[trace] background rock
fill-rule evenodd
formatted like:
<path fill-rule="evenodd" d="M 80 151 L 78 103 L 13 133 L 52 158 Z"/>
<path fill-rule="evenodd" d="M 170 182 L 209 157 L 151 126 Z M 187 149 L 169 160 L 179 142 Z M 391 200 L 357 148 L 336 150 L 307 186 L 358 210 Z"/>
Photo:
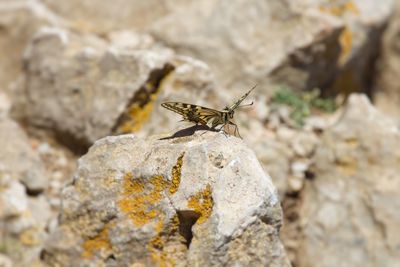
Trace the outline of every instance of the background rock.
<path fill-rule="evenodd" d="M 44 168 L 38 156 L 30 145 L 28 138 L 24 132 L 19 126 L 18 124 L 10 119 L 0 119 L 0 163 L 4 171 L 10 174 L 14 178 L 22 182 L 30 193 L 37 193 L 44 190 L 48 182 Z"/>
<path fill-rule="evenodd" d="M 46 264 L 77 265 L 105 263 L 115 265 L 128 265 L 133 262 L 146 265 L 157 264 L 198 265 L 230 265 L 289 266 L 282 246 L 278 238 L 278 231 L 281 220 L 281 210 L 275 189 L 269 177 L 264 173 L 255 156 L 239 139 L 213 133 L 167 140 L 158 140 L 154 137 L 146 140 L 127 135 L 116 137 L 109 137 L 99 140 L 79 162 L 79 166 L 73 184 L 64 189 L 63 196 L 62 214 L 60 225 L 51 236 L 44 253 Z"/>
<path fill-rule="evenodd" d="M 62 21 L 59 17 L 48 10 L 40 1 L 22 0 L 3 0 L 0 4 L 0 51 L 2 59 L 0 62 L 0 90 L 7 91 L 11 90 L 10 86 L 22 72 L 22 57 L 24 49 L 37 30 L 42 26 L 47 25 L 62 25 Z"/>
<path fill-rule="evenodd" d="M 274 87 L 284 84 L 297 89 L 312 89 L 316 87 L 337 92 L 364 91 L 370 87 L 368 81 L 371 64 L 375 58 L 383 26 L 388 20 L 393 2 L 389 0 L 380 2 L 372 1 L 290 1 L 280 2 L 256 0 L 252 1 L 237 0 L 233 1 L 217 1 L 195 2 L 189 7 L 174 12 L 155 22 L 151 31 L 156 37 L 182 53 L 203 60 L 208 63 L 221 84 L 233 88 L 242 88 L 256 82 L 262 84 L 264 93 L 270 93 Z"/>
<path fill-rule="evenodd" d="M 396 5 L 393 11 L 393 15 L 384 34 L 382 42 L 382 46 L 380 51 L 381 55 L 378 60 L 377 71 L 375 86 L 373 93 L 374 101 L 378 108 L 387 113 L 395 117 L 398 117 L 400 113 L 400 86 L 396 81 L 399 76 L 400 62 L 400 45 L 399 47 L 400 39 L 400 1 L 395 1 Z"/>
<path fill-rule="evenodd" d="M 400 133 L 394 122 L 379 113 L 369 102 L 365 96 L 359 95 L 352 95 L 342 118 L 335 126 L 325 132 L 317 149 L 315 157 L 315 164 L 312 170 L 315 176 L 314 180 L 307 181 L 304 190 L 301 194 L 302 201 L 299 207 L 299 223 L 303 235 L 298 246 L 296 266 L 330 266 L 396 266 L 399 261 L 400 238 L 399 234 L 399 196 L 396 189 L 400 187 L 399 170 L 399 155 Z"/>

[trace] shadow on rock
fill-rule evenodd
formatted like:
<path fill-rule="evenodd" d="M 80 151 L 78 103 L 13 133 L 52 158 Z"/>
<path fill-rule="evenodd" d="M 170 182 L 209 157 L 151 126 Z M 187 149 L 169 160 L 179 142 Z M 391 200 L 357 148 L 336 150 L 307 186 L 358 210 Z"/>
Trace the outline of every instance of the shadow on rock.
<path fill-rule="evenodd" d="M 204 125 L 193 125 L 193 126 L 186 128 L 180 130 L 174 133 L 173 135 L 159 139 L 160 140 L 166 140 L 181 137 L 190 136 L 195 134 L 195 132 L 200 130 L 209 131 L 218 132 L 218 130 L 208 127 L 210 126 Z"/>

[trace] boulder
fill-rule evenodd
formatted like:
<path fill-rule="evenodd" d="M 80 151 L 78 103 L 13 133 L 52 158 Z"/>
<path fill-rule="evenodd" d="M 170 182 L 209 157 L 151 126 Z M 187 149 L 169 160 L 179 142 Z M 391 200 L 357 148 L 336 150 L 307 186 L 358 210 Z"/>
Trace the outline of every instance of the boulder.
<path fill-rule="evenodd" d="M 173 4 L 160 0 L 137 1 L 127 0 L 118 0 L 110 2 L 104 1 L 100 3 L 95 0 L 87 0 L 83 1 L 75 0 L 66 1 L 50 0 L 41 0 L 51 10 L 66 19 L 71 27 L 80 32 L 94 32 L 100 34 L 104 34 L 114 30 L 128 29 L 143 30 L 147 28 L 149 24 L 169 13 L 169 11 L 177 6 L 184 6 L 186 1 L 179 1 L 178 5 L 174 2 Z"/>
<path fill-rule="evenodd" d="M 18 180 L 14 179 L 10 173 L 6 171 L 4 167 L 0 166 L 0 200 L 1 252 L 6 254 L 8 257 L 0 257 L 0 266 L 31 266 L 36 264 L 40 264 L 40 253 L 43 243 L 47 236 L 45 231 L 50 215 L 50 207 L 47 201 L 43 196 L 30 197 L 26 195 L 25 188 Z M 7 258 L 10 263 L 7 265 Z"/>
<path fill-rule="evenodd" d="M 46 188 L 48 181 L 44 167 L 38 155 L 31 146 L 28 137 L 18 124 L 10 119 L 4 118 L 0 120 L 0 165 L 5 173 L 6 172 L 14 178 L 24 184 L 28 192 L 35 194 L 39 193 Z"/>
<path fill-rule="evenodd" d="M 269 93 L 276 87 L 284 84 L 299 90 L 321 88 L 326 93 L 333 91 L 347 93 L 352 90 L 366 91 L 370 86 L 370 72 L 372 63 L 375 58 L 382 30 L 388 21 L 393 4 L 392 0 L 378 2 L 373 0 L 345 1 L 300 1 L 226 0 L 220 1 L 211 0 L 194 2 L 185 8 L 176 10 L 154 22 L 150 32 L 158 39 L 171 46 L 179 53 L 189 55 L 204 61 L 209 65 L 221 84 L 233 88 L 244 88 L 256 82 L 263 85 L 264 93 Z"/>
<path fill-rule="evenodd" d="M 34 34 L 41 26 L 48 25 L 63 25 L 62 19 L 61 19 L 50 11 L 39 1 L 23 0 L 4 0 L 0 2 L 0 54 L 2 59 L 0 62 L 0 90 L 12 91 L 10 86 L 22 72 L 22 55 L 25 48 Z"/>
<path fill-rule="evenodd" d="M 400 74 L 400 45 L 399 47 L 400 39 L 400 1 L 395 1 L 396 5 L 383 37 L 381 46 L 380 55 L 376 69 L 375 82 L 373 93 L 374 102 L 379 109 L 388 114 L 398 118 L 400 114 L 400 85 L 396 82 Z"/>
<path fill-rule="evenodd" d="M 110 33 L 111 43 L 90 35 L 80 36 L 60 29 L 48 28 L 40 31 L 33 40 L 26 53 L 26 80 L 24 89 L 26 97 L 25 107 L 27 119 L 31 124 L 51 129 L 70 143 L 89 147 L 96 139 L 115 133 L 139 133 L 146 135 L 167 127 L 164 131 L 170 131 L 171 125 L 176 125 L 177 117 L 172 118 L 173 124 L 160 104 L 162 100 L 170 99 L 174 101 L 196 101 L 201 104 L 207 99 L 217 103 L 219 99 L 211 89 L 213 89 L 212 75 L 205 64 L 193 59 L 176 55 L 169 49 L 156 44 L 149 36 L 125 32 Z M 151 124 L 145 126 L 151 120 Z"/>
<path fill-rule="evenodd" d="M 301 200 L 297 203 L 298 221 L 298 240 L 296 266 L 372 266 L 397 266 L 400 261 L 400 223 L 399 209 L 400 201 L 398 190 L 400 186 L 400 131 L 394 122 L 376 110 L 370 103 L 366 96 L 353 94 L 350 97 L 342 118 L 331 128 L 325 131 L 315 153 L 314 164 L 311 170 L 314 178 L 306 181 L 305 186 L 300 196 Z"/>
<path fill-rule="evenodd" d="M 63 189 L 61 214 L 59 225 L 51 235 L 42 254 L 45 264 L 67 266 L 96 266 L 100 265 L 121 266 L 139 265 L 182 266 L 290 266 L 278 236 L 282 213 L 276 190 L 269 176 L 264 172 L 255 155 L 239 138 L 225 136 L 221 133 L 206 132 L 177 138 L 158 139 L 163 136 L 154 136 L 144 139 L 129 135 L 109 137 L 98 140 L 81 159 L 72 184 Z"/>

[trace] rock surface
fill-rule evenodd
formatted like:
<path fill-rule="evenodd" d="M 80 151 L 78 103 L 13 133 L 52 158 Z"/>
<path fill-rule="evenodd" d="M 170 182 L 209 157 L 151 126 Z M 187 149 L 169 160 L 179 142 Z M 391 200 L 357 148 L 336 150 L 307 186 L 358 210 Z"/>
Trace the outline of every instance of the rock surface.
<path fill-rule="evenodd" d="M 70 136 L 73 143 L 89 145 L 99 138 L 115 133 L 139 132 L 146 135 L 164 128 L 167 132 L 176 124 L 177 118 L 173 118 L 173 124 L 160 105 L 161 99 L 178 99 L 183 101 L 196 98 L 199 103 L 208 99 L 212 102 L 218 102 L 218 98 L 212 90 L 212 76 L 205 64 L 194 59 L 177 56 L 169 49 L 158 46 L 148 37 L 127 32 L 111 34 L 112 42 L 108 43 L 103 40 L 93 36 L 85 38 L 59 29 L 43 29 L 32 42 L 26 54 L 26 78 L 25 89 L 26 99 L 25 108 L 28 119 L 33 125 L 54 129 L 58 134 Z M 145 125 L 151 119 L 151 124 Z"/>
<path fill-rule="evenodd" d="M 129 135 L 107 137 L 96 142 L 90 149 L 88 153 L 79 160 L 79 166 L 72 184 L 63 190 L 62 214 L 59 227 L 52 233 L 43 253 L 45 262 L 50 265 L 54 264 L 81 266 L 105 264 L 111 266 L 128 266 L 135 263 L 140 265 L 213 266 L 250 266 L 290 266 L 278 237 L 278 233 L 281 222 L 281 211 L 276 190 L 258 162 L 253 152 L 243 144 L 241 140 L 233 137 L 226 137 L 220 133 L 209 132 L 205 134 L 158 141 L 156 137 L 142 139 Z"/>
<path fill-rule="evenodd" d="M 398 193 L 400 186 L 400 132 L 395 123 L 377 111 L 364 95 L 352 95 L 343 116 L 337 124 L 324 133 L 315 155 L 315 164 L 312 169 L 315 178 L 306 182 L 304 190 L 301 195 L 302 199 L 298 207 L 299 222 L 301 235 L 297 250 L 296 266 L 355 266 L 397 266 L 400 261 L 400 220 L 399 209 L 400 197 Z"/>
<path fill-rule="evenodd" d="M 389 0 L 378 2 L 373 0 L 317 1 L 267 1 L 227 0 L 219 1 L 211 0 L 194 2 L 184 9 L 178 9 L 155 22 L 151 29 L 155 36 L 181 53 L 203 60 L 210 65 L 219 82 L 234 88 L 247 86 L 255 82 L 265 85 L 265 93 L 271 92 L 271 88 L 285 84 L 297 89 L 312 89 L 318 86 L 324 90 L 332 88 L 341 92 L 347 92 L 353 90 L 366 90 L 371 64 L 375 56 L 383 26 L 388 21 L 393 2 Z"/>
<path fill-rule="evenodd" d="M 37 30 L 42 26 L 47 25 L 61 25 L 62 21 L 59 17 L 48 10 L 41 2 L 34 0 L 4 0 L 0 2 L 0 52 L 2 60 L 0 62 L 0 90 L 10 90 L 10 86 L 22 72 L 22 58 L 24 49 Z"/>
<path fill-rule="evenodd" d="M 381 55 L 378 60 L 376 79 L 373 94 L 374 101 L 378 108 L 391 115 L 398 118 L 400 114 L 400 85 L 396 82 L 400 74 L 400 1 L 395 1 L 396 5 L 392 15 L 392 19 L 390 21 L 384 34 L 382 42 Z"/>
<path fill-rule="evenodd" d="M 43 191 L 47 185 L 48 181 L 44 168 L 37 153 L 33 150 L 25 133 L 17 123 L 7 118 L 0 119 L 0 164 L 3 170 L 8 173 L 14 178 L 22 182 L 30 193 L 37 193 Z"/>

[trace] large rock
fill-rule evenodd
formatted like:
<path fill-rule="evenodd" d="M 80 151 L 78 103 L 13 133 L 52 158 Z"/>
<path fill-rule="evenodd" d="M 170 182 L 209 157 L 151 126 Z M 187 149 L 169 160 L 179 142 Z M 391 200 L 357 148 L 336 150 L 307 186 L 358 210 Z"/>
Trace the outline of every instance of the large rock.
<path fill-rule="evenodd" d="M 183 9 L 179 9 L 156 21 L 152 27 L 152 34 L 181 53 L 203 60 L 209 64 L 222 84 L 242 88 L 257 82 L 264 85 L 265 92 L 271 91 L 274 86 L 284 84 L 291 86 L 297 89 L 330 88 L 346 92 L 351 89 L 358 90 L 366 90 L 368 85 L 369 71 L 379 43 L 381 30 L 389 17 L 393 1 L 389 0 L 378 2 L 373 0 L 345 1 L 302 1 L 226 0 L 220 1 L 211 0 L 195 2 Z"/>
<path fill-rule="evenodd" d="M 42 29 L 33 40 L 26 54 L 26 81 L 25 85 L 26 103 L 25 107 L 28 120 L 32 124 L 52 129 L 64 136 L 69 136 L 73 143 L 89 145 L 99 138 L 115 133 L 140 132 L 150 134 L 166 125 L 165 109 L 160 109 L 160 100 L 168 98 L 181 101 L 196 99 L 199 104 L 207 99 L 216 102 L 220 99 L 212 92 L 213 84 L 212 75 L 205 64 L 189 58 L 177 56 L 170 50 L 157 44 L 148 36 L 137 35 L 127 32 L 119 32 L 110 35 L 110 43 L 93 36 L 80 36 L 58 29 Z M 149 121 L 153 122 L 145 130 L 141 130 Z"/>
<path fill-rule="evenodd" d="M 10 266 L 32 266 L 40 263 L 40 253 L 43 243 L 47 236 L 45 231 L 50 215 L 50 207 L 46 199 L 42 196 L 32 197 L 27 197 L 25 187 L 8 172 L 4 168 L 0 160 L 0 222 L 1 252 L 6 254 L 15 265 L 11 264 Z M 9 266 L 0 260 L 0 266 Z"/>
<path fill-rule="evenodd" d="M 0 62 L 0 90 L 10 90 L 9 86 L 14 82 L 21 73 L 22 67 L 22 55 L 25 48 L 29 41 L 40 27 L 44 25 L 61 25 L 63 21 L 50 11 L 42 4 L 38 1 L 26 0 L 4 0 L 0 2 L 0 54 L 2 59 Z"/>
<path fill-rule="evenodd" d="M 28 138 L 24 132 L 17 123 L 7 118 L 0 119 L 0 164 L 5 172 L 9 173 L 12 177 L 22 182 L 25 186 L 28 192 L 36 194 L 42 191 L 46 188 L 48 181 L 43 165 L 38 155 L 31 146 Z"/>
<path fill-rule="evenodd" d="M 95 0 L 72 0 L 68 1 L 48 0 L 42 0 L 49 8 L 66 19 L 72 27 L 79 31 L 86 32 L 94 32 L 102 34 L 106 33 L 110 31 L 125 29 L 130 29 L 143 30 L 150 24 L 169 13 L 169 11 L 177 6 L 184 6 L 186 1 L 179 1 L 179 3 L 169 3 L 162 0 L 149 0 L 145 1 L 129 0 L 103 1 L 100 3 Z"/>
<path fill-rule="evenodd" d="M 400 215 L 399 211 L 400 199 L 398 192 L 400 185 L 400 133 L 395 123 L 377 111 L 364 95 L 351 95 L 346 109 L 340 121 L 333 127 L 324 133 L 315 155 L 315 164 L 313 168 L 314 179 L 307 181 L 297 208 L 298 210 L 300 239 L 297 249 L 296 265 L 301 267 L 310 266 L 398 266 L 400 259 Z"/>
<path fill-rule="evenodd" d="M 63 190 L 63 201 L 59 227 L 52 234 L 42 255 L 48 265 L 77 266 L 96 266 L 104 264 L 111 266 L 129 266 L 133 264 L 148 266 L 154 265 L 199 266 L 289 266 L 284 250 L 278 238 L 278 233 L 281 222 L 281 211 L 277 193 L 269 177 L 264 172 L 253 152 L 243 144 L 241 140 L 233 137 L 227 137 L 220 133 L 207 133 L 202 135 L 198 134 L 174 139 L 158 140 L 154 137 L 146 139 L 142 139 L 129 135 L 107 137 L 96 142 L 85 156 L 81 158 L 73 183 Z"/>
<path fill-rule="evenodd" d="M 400 74 L 400 45 L 399 47 L 400 39 L 400 1 L 396 1 L 396 7 L 393 13 L 393 15 L 384 34 L 381 47 L 380 56 L 378 61 L 375 85 L 373 93 L 373 99 L 378 108 L 391 115 L 398 118 L 400 114 L 400 86 L 397 80 Z"/>

